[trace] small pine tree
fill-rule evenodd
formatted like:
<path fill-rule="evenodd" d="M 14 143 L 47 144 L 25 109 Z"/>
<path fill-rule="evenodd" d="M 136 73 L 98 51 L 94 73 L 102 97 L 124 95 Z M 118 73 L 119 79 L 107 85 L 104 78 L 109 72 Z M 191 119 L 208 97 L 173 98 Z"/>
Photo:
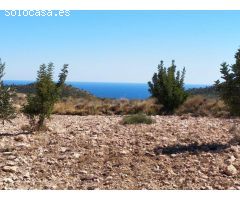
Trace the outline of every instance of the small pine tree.
<path fill-rule="evenodd" d="M 149 91 L 152 95 L 152 97 L 155 97 L 158 101 L 158 103 L 163 105 L 163 108 L 165 112 L 169 114 L 173 113 L 175 109 L 179 107 L 185 101 L 187 97 L 187 94 L 184 89 L 184 84 L 185 72 L 186 74 L 185 67 L 182 72 L 181 74 L 180 71 L 176 71 L 176 66 L 174 61 L 173 59 L 172 64 L 169 68 L 164 67 L 163 61 L 162 60 L 158 66 L 158 73 L 154 73 L 152 80 L 152 82 L 148 82 L 149 86 Z"/>
<path fill-rule="evenodd" d="M 59 75 L 59 80 L 56 84 L 53 80 L 53 73 L 54 67 L 53 63 L 49 63 L 47 67 L 45 64 L 41 65 L 37 75 L 36 86 L 36 91 L 34 95 L 30 94 L 27 99 L 27 104 L 24 106 L 23 111 L 29 118 L 30 120 L 30 125 L 31 125 L 38 130 L 40 130 L 44 127 L 44 123 L 46 118 L 49 118 L 52 113 L 54 105 L 58 100 L 60 97 L 68 72 L 68 66 L 66 63 L 63 67 L 60 74 Z M 38 121 L 36 123 L 36 117 Z"/>
<path fill-rule="evenodd" d="M 12 100 L 15 94 L 15 91 L 10 87 L 5 87 L 2 79 L 4 75 L 5 65 L 5 63 L 2 63 L 0 58 L 0 121 L 1 119 L 3 126 L 5 122 L 6 121 L 11 122 L 11 119 L 15 118 L 15 109 L 13 105 L 13 101 Z"/>
<path fill-rule="evenodd" d="M 229 65 L 225 62 L 221 64 L 220 73 L 221 71 L 223 82 L 220 82 L 218 79 L 215 83 L 216 88 L 221 98 L 229 108 L 232 115 L 235 115 L 240 116 L 240 50 L 239 48 L 235 55 L 236 62 L 232 65 Z"/>

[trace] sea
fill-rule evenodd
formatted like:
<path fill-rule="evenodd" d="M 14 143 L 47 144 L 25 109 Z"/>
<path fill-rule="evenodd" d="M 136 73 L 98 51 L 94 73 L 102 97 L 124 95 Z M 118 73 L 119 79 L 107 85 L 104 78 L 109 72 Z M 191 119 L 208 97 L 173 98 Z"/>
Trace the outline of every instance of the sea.
<path fill-rule="evenodd" d="M 72 86 L 86 91 L 100 98 L 110 98 L 119 99 L 123 98 L 130 99 L 146 99 L 151 96 L 148 90 L 148 84 L 146 83 L 113 83 L 93 82 L 68 82 L 66 83 L 72 85 Z M 28 84 L 34 82 L 34 81 L 5 80 L 3 84 L 12 85 L 12 84 L 19 85 L 23 85 Z M 197 88 L 201 88 L 209 86 L 210 85 L 196 84 L 185 84 L 185 89 Z"/>

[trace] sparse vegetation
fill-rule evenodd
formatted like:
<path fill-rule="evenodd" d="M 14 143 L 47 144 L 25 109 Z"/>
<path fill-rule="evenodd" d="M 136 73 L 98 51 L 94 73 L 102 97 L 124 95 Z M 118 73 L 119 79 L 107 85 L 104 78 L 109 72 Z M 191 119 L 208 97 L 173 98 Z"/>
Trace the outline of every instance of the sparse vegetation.
<path fill-rule="evenodd" d="M 53 112 L 57 114 L 81 115 L 123 115 L 136 114 L 140 112 L 142 112 L 148 115 L 155 115 L 159 113 L 161 109 L 162 106 L 155 103 L 156 101 L 155 99 L 141 100 L 116 99 L 103 99 L 93 98 L 89 100 L 90 99 L 80 98 L 73 98 L 69 97 L 71 98 L 65 98 L 55 104 Z"/>
<path fill-rule="evenodd" d="M 176 111 L 176 114 L 181 115 L 185 114 L 189 114 L 196 117 L 201 116 L 224 117 L 225 117 L 229 115 L 228 109 L 227 108 L 223 101 L 213 98 L 207 98 L 203 96 L 199 95 L 189 97 Z"/>
<path fill-rule="evenodd" d="M 3 78 L 4 74 L 5 67 L 5 63 L 2 63 L 0 58 L 0 121 L 1 119 L 3 126 L 5 122 L 5 121 L 9 121 L 15 117 L 15 109 L 13 105 L 13 97 L 15 93 L 13 89 L 10 87 L 6 87 L 4 86 L 2 78 Z"/>
<path fill-rule="evenodd" d="M 11 88 L 4 86 L 2 80 L 0 83 L 1 97 L 1 102 L 0 119 L 8 120 L 15 116 L 15 106 L 18 111 L 22 111 L 29 117 L 31 126 L 43 127 L 45 119 L 50 117 L 52 113 L 58 114 L 77 115 L 137 115 L 142 112 L 147 115 L 170 114 L 184 115 L 189 114 L 192 116 L 209 116 L 220 117 L 240 114 L 240 90 L 240 48 L 235 56 L 236 60 L 235 64 L 230 66 L 225 63 L 222 64 L 221 72 L 224 80 L 223 82 L 217 81 L 215 86 L 203 88 L 197 88 L 184 91 L 185 67 L 181 72 L 176 70 L 176 66 L 173 60 L 172 65 L 168 68 L 164 67 L 162 60 L 158 67 L 158 72 L 153 75 L 152 82 L 149 82 L 149 90 L 152 94 L 152 98 L 145 100 L 111 99 L 98 98 L 84 91 L 65 84 L 66 77 L 68 72 L 67 65 L 64 65 L 62 72 L 59 76 L 59 80 L 56 84 L 53 80 L 53 64 L 51 63 L 47 66 L 43 64 L 38 72 L 37 82 L 30 84 L 17 86 L 12 84 Z M 1 63 L 1 73 L 0 80 L 2 79 L 5 65 Z M 13 96 L 13 89 L 18 91 L 17 95 Z M 12 106 L 14 100 L 16 105 Z M 27 98 L 24 96 L 27 94 Z"/>
<path fill-rule="evenodd" d="M 121 123 L 124 125 L 131 124 L 150 124 L 154 123 L 154 120 L 150 117 L 144 114 L 136 114 L 132 115 L 124 116 Z"/>
<path fill-rule="evenodd" d="M 239 48 L 237 52 L 235 55 L 236 62 L 232 65 L 228 65 L 225 61 L 221 66 L 220 70 L 222 75 L 223 82 L 217 81 L 216 82 L 216 86 L 220 94 L 220 96 L 225 103 L 229 108 L 230 111 L 232 115 L 235 115 L 240 116 L 240 50 Z"/>
<path fill-rule="evenodd" d="M 187 94 L 184 89 L 185 67 L 182 72 L 181 74 L 180 71 L 176 71 L 176 66 L 174 61 L 173 59 L 172 64 L 169 68 L 164 67 L 163 60 L 158 66 L 158 72 L 153 74 L 152 82 L 149 82 L 149 90 L 152 95 L 152 97 L 155 97 L 158 101 L 158 103 L 163 105 L 163 107 L 164 111 L 168 114 L 172 114 L 180 105 L 184 103 L 184 102 L 187 98 Z"/>
<path fill-rule="evenodd" d="M 29 118 L 30 119 L 30 123 L 33 127 L 37 127 L 37 130 L 41 130 L 44 126 L 45 119 L 50 117 L 53 111 L 54 105 L 59 99 L 62 91 L 63 86 L 65 82 L 68 72 L 68 65 L 65 64 L 62 69 L 61 73 L 59 75 L 59 81 L 56 83 L 54 83 L 53 78 L 53 72 L 54 68 L 53 63 L 49 63 L 47 67 L 45 64 L 44 64 L 40 66 L 37 77 L 35 94 L 29 94 L 27 100 L 27 104 L 24 106 L 23 111 Z"/>
<path fill-rule="evenodd" d="M 156 115 L 161 114 L 162 106 L 163 105 L 159 105 L 155 99 L 141 100 L 130 100 L 124 99 L 120 100 L 104 99 L 93 99 L 89 100 L 81 98 L 67 98 L 60 101 L 55 104 L 53 113 L 57 114 L 70 115 L 82 115 L 80 116 L 89 115 L 130 115 L 134 114 L 143 113 L 147 115 Z M 187 100 L 177 109 L 175 110 L 175 114 L 180 115 L 190 114 L 192 116 L 203 116 L 224 117 L 229 116 L 229 113 L 227 107 L 222 100 L 211 98 L 207 98 L 198 94 L 193 96 L 189 96 Z"/>

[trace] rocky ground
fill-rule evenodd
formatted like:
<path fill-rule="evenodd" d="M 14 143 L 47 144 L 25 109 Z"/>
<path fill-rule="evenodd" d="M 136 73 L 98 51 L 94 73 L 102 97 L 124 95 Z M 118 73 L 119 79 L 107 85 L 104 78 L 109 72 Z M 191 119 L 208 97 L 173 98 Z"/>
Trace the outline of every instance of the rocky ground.
<path fill-rule="evenodd" d="M 63 116 L 55 115 L 48 123 L 49 131 L 40 133 L 29 133 L 22 131 L 21 127 L 27 124 L 27 120 L 21 116 L 15 119 L 12 124 L 8 123 L 4 126 L 0 125 L 0 189 L 128 189 L 240 189 L 240 146 L 228 143 L 233 138 L 229 131 L 236 119 L 199 118 L 171 116 L 159 116 L 153 117 L 157 123 L 150 125 L 130 125 L 124 126 L 120 124 L 121 117 L 115 116 Z"/>

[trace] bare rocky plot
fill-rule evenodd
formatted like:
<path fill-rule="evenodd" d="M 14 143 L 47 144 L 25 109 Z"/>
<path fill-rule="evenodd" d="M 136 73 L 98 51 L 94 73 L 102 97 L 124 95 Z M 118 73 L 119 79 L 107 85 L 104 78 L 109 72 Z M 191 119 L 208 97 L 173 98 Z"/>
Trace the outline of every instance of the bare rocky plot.
<path fill-rule="evenodd" d="M 65 116 L 55 115 L 48 123 L 49 131 L 44 133 L 28 133 L 21 130 L 22 125 L 27 124 L 27 120 L 21 116 L 14 120 L 12 124 L 8 124 L 4 127 L 0 126 L 0 189 L 240 189 L 240 146 L 228 144 L 232 137 L 229 131 L 236 119 L 199 118 L 171 116 L 159 116 L 153 117 L 157 123 L 149 125 L 129 125 L 125 126 L 120 124 L 121 117 L 115 116 Z"/>

